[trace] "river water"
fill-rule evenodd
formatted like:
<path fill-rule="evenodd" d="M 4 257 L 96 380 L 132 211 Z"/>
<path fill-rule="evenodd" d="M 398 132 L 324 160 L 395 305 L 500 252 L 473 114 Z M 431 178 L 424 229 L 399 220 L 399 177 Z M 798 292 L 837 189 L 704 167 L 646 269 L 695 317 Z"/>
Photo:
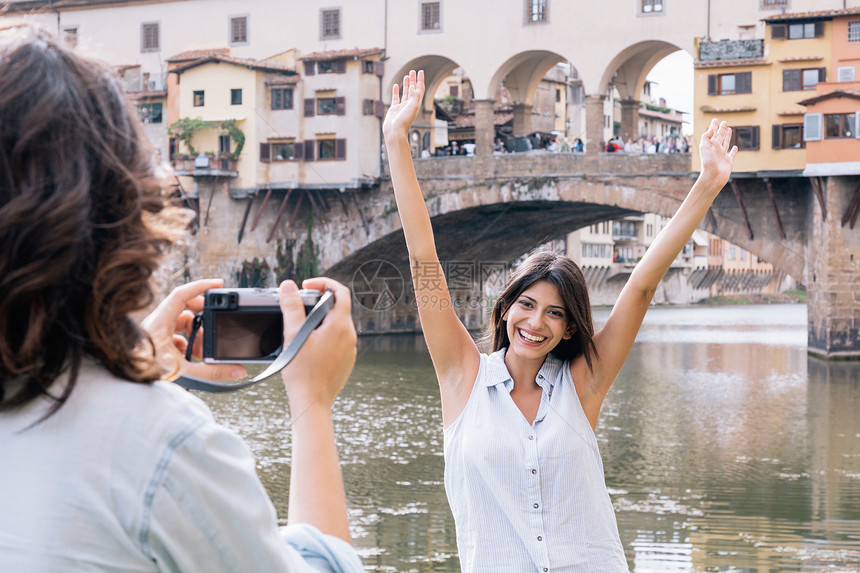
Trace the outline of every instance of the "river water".
<path fill-rule="evenodd" d="M 860 362 L 823 362 L 806 354 L 806 306 L 800 305 L 654 308 L 649 312 L 633 350 L 605 402 L 596 433 L 604 460 L 606 477 L 631 571 L 735 571 L 739 572 L 860 571 Z M 362 337 L 355 371 L 335 405 L 335 419 L 354 540 L 368 571 L 459 572 L 454 526 L 443 488 L 442 425 L 435 376 L 421 336 Z M 204 396 L 220 421 L 243 435 L 258 460 L 258 471 L 281 516 L 286 516 L 289 479 L 289 419 L 282 384 L 274 379 L 237 395 Z M 598 326 L 606 319 L 607 311 L 594 312 Z"/>

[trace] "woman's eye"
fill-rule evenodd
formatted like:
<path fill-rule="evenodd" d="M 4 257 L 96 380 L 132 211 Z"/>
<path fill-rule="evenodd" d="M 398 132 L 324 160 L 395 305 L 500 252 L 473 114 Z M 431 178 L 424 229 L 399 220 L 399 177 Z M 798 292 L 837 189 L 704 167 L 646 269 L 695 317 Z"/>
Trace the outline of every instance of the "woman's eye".
<path fill-rule="evenodd" d="M 531 308 L 531 304 L 529 301 L 525 300 L 521 300 L 520 303 L 523 306 Z"/>
<path fill-rule="evenodd" d="M 564 317 L 564 314 L 562 312 L 558 311 L 551 311 L 550 314 L 557 317 L 562 318 Z"/>

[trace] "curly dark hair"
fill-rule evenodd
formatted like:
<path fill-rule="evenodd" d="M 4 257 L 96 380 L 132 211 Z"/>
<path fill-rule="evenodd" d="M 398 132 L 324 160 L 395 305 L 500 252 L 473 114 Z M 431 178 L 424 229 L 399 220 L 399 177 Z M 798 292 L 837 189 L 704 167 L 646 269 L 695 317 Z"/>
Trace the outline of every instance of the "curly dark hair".
<path fill-rule="evenodd" d="M 570 257 L 549 251 L 532 254 L 515 271 L 499 296 L 492 310 L 489 328 L 484 338 L 490 344 L 494 352 L 510 345 L 504 318 L 502 318 L 523 292 L 536 282 L 547 281 L 556 287 L 568 314 L 568 326 L 575 326 L 575 332 L 571 338 L 562 340 L 549 352 L 561 360 L 571 360 L 583 354 L 589 369 L 593 369 L 593 359 L 599 358 L 593 341 L 594 329 L 589 296 L 584 275 L 578 265 Z"/>
<path fill-rule="evenodd" d="M 0 26 L 0 260 L 0 411 L 16 408 L 44 395 L 54 402 L 42 419 L 54 414 L 72 393 L 83 358 L 91 357 L 116 376 L 132 382 L 147 383 L 159 377 L 151 341 L 130 314 L 148 307 L 153 298 L 150 279 L 169 240 L 146 221 L 164 208 L 164 187 L 152 152 L 133 107 L 126 99 L 110 67 L 72 52 L 44 29 L 30 25 Z M 51 384 L 67 371 L 69 380 L 63 387 L 49 391 Z"/>

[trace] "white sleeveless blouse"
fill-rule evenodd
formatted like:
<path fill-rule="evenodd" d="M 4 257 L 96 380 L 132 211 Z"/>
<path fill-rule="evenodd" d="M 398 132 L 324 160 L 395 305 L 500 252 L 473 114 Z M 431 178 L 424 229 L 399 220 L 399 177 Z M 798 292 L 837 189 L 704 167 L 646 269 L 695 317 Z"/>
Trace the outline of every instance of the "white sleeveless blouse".
<path fill-rule="evenodd" d="M 543 389 L 540 406 L 533 425 L 528 423 L 510 396 L 513 382 L 504 363 L 505 349 L 490 355 L 482 355 L 478 376 L 464 412 L 445 430 L 444 450 L 446 491 L 455 521 L 459 555 L 462 572 L 517 572 L 612 573 L 629 571 L 618 532 L 615 516 L 605 484 L 602 462 L 595 436 L 582 408 L 570 373 L 569 364 L 549 355 L 541 368 L 536 381 Z"/>

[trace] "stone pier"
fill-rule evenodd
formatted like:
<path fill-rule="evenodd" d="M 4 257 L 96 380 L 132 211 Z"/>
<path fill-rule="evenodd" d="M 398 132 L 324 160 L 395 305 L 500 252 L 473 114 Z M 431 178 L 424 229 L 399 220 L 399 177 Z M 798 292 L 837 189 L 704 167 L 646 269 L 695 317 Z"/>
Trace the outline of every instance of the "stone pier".
<path fill-rule="evenodd" d="M 604 151 L 606 143 L 603 139 L 605 115 L 604 112 L 604 104 L 606 97 L 603 95 L 588 95 L 586 98 L 586 141 L 585 152 L 590 155 L 599 153 Z"/>
<path fill-rule="evenodd" d="M 850 223 L 842 224 L 842 218 L 858 186 L 858 177 L 829 177 L 824 180 L 824 212 L 820 203 L 810 195 L 811 208 L 810 235 L 807 248 L 808 334 L 808 353 L 827 358 L 841 358 L 860 359 L 860 226 L 851 229 Z"/>

